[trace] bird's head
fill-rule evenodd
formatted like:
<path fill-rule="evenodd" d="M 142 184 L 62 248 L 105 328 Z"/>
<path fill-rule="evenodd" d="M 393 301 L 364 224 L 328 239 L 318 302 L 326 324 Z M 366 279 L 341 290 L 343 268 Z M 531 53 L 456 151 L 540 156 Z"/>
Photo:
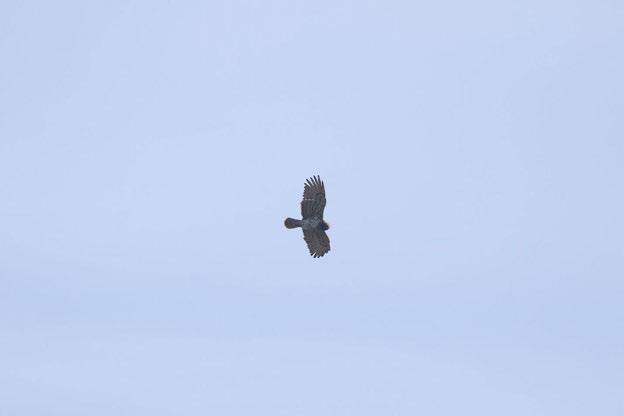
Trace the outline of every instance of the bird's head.
<path fill-rule="evenodd" d="M 328 223 L 324 221 L 323 220 L 322 227 L 324 231 L 327 231 L 330 227 L 329 223 Z"/>

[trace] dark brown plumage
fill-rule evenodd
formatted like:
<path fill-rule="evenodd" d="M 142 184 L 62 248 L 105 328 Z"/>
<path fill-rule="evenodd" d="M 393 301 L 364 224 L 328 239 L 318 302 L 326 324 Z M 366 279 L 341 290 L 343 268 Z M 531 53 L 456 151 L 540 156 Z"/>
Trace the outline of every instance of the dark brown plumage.
<path fill-rule="evenodd" d="M 329 229 L 329 225 L 323 220 L 324 209 L 326 204 L 325 187 L 319 176 L 315 176 L 306 180 L 304 187 L 303 199 L 301 202 L 301 210 L 302 220 L 288 218 L 284 221 L 287 228 L 294 228 L 301 227 L 304 235 L 304 239 L 307 244 L 310 253 L 314 258 L 321 257 L 330 251 L 330 241 L 325 231 Z"/>

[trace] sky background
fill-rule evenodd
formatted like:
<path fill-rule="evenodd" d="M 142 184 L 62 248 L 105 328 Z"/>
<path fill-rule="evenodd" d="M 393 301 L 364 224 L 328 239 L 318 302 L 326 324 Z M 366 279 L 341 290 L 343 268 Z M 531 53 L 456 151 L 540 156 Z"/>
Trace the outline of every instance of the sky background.
<path fill-rule="evenodd" d="M 235 1 L 1 2 L 0 11 L 0 415 L 472 415 L 623 415 L 624 403 L 624 4 L 620 1 Z M 299 230 L 285 230 L 283 218 L 298 215 L 304 179 L 316 173 L 326 182 L 332 251 L 321 259 L 310 258 Z"/>

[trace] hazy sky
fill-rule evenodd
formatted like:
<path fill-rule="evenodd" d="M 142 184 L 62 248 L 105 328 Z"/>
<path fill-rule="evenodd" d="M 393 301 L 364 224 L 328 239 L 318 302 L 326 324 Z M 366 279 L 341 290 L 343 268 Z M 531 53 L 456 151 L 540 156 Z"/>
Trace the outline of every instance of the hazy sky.
<path fill-rule="evenodd" d="M 316 1 L 249 1 L 1 2 L 0 10 L 0 415 L 285 415 L 623 415 L 624 404 L 624 4 L 620 1 Z M 285 230 L 283 218 L 297 215 L 305 178 L 319 173 L 326 183 L 332 252 L 321 259 L 310 258 L 299 230 Z"/>

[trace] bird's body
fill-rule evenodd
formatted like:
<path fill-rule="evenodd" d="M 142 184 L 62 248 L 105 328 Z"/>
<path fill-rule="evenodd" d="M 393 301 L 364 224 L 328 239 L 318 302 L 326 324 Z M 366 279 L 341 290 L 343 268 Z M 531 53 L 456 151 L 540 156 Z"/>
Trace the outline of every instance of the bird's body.
<path fill-rule="evenodd" d="M 323 221 L 319 218 L 311 218 L 307 219 L 303 219 L 301 223 L 301 227 L 303 231 L 309 230 L 322 229 L 321 225 Z"/>
<path fill-rule="evenodd" d="M 298 220 L 291 218 L 287 218 L 284 223 L 287 228 L 294 228 L 301 227 L 310 253 L 314 257 L 321 257 L 325 254 L 330 251 L 330 244 L 328 236 L 325 232 L 329 229 L 329 224 L 324 221 L 323 217 L 324 209 L 326 202 L 324 184 L 317 175 L 307 180 L 304 189 L 303 199 L 301 203 L 302 220 Z"/>

